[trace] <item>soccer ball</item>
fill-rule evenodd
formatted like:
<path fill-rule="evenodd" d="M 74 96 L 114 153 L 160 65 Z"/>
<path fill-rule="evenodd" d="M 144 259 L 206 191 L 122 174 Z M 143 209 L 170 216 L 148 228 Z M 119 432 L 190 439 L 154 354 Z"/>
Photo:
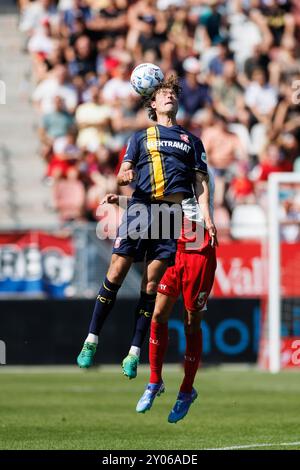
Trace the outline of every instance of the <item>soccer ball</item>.
<path fill-rule="evenodd" d="M 163 81 L 164 77 L 163 73 L 159 67 L 151 63 L 144 63 L 137 66 L 132 72 L 130 81 L 132 86 L 137 93 L 142 96 L 147 96 L 151 94 L 159 84 Z"/>

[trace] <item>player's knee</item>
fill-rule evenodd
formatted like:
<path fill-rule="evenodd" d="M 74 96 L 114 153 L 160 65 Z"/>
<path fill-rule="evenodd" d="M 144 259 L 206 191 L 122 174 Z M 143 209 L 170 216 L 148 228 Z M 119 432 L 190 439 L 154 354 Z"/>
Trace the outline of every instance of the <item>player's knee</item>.
<path fill-rule="evenodd" d="M 128 269 L 126 263 L 121 259 L 122 260 L 117 259 L 112 262 L 110 266 L 108 271 L 107 276 L 110 281 L 111 282 L 118 285 L 121 285 Z"/>
<path fill-rule="evenodd" d="M 202 312 L 193 312 L 189 311 L 185 318 L 184 325 L 185 334 L 194 334 L 198 332 L 201 326 L 202 314 Z"/>
<path fill-rule="evenodd" d="M 113 270 L 109 272 L 108 276 L 107 276 L 111 283 L 112 282 L 114 284 L 121 285 L 122 281 L 122 278 L 121 271 Z"/>
<path fill-rule="evenodd" d="M 119 265 L 116 264 L 112 265 L 108 272 L 107 276 L 110 281 L 115 284 L 120 284 L 122 279 L 122 267 Z"/>
<path fill-rule="evenodd" d="M 162 310 L 158 308 L 155 308 L 152 318 L 152 322 L 153 321 L 157 323 L 166 323 L 168 320 L 168 315 Z"/>

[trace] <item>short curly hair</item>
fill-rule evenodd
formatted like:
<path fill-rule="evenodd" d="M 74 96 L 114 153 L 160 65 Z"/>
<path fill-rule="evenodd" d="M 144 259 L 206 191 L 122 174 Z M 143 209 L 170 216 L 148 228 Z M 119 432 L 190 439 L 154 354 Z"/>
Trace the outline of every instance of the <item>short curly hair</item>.
<path fill-rule="evenodd" d="M 157 86 L 151 95 L 147 96 L 144 100 L 143 104 L 147 111 L 148 115 L 149 118 L 154 121 L 157 121 L 157 117 L 156 110 L 152 108 L 151 104 L 155 99 L 156 94 L 161 90 L 166 89 L 172 89 L 178 98 L 182 90 L 181 89 L 177 77 L 173 75 L 171 75 L 168 79 L 162 82 L 161 84 Z"/>

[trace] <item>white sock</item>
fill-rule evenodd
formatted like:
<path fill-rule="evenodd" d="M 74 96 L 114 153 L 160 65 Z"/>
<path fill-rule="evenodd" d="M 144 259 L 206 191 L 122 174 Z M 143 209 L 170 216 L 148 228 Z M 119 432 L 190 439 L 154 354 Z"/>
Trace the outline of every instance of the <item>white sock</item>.
<path fill-rule="evenodd" d="M 86 339 L 86 343 L 87 342 L 98 344 L 98 336 L 91 333 L 89 333 Z"/>
<path fill-rule="evenodd" d="M 135 346 L 131 346 L 130 351 L 129 349 L 129 354 L 137 356 L 139 359 L 140 355 L 140 348 Z"/>

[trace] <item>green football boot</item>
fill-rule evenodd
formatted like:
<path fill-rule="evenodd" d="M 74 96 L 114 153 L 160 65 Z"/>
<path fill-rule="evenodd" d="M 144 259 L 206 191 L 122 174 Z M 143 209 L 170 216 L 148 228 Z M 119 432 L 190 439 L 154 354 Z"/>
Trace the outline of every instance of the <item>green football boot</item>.
<path fill-rule="evenodd" d="M 78 357 L 77 358 L 77 363 L 80 368 L 89 368 L 93 363 L 93 359 L 96 352 L 97 346 L 97 344 L 88 342 L 85 342 L 81 351 Z"/>
<path fill-rule="evenodd" d="M 122 367 L 124 375 L 126 376 L 130 379 L 134 379 L 137 375 L 137 367 L 139 363 L 139 357 L 135 355 L 129 354 L 123 361 L 122 363 Z"/>

